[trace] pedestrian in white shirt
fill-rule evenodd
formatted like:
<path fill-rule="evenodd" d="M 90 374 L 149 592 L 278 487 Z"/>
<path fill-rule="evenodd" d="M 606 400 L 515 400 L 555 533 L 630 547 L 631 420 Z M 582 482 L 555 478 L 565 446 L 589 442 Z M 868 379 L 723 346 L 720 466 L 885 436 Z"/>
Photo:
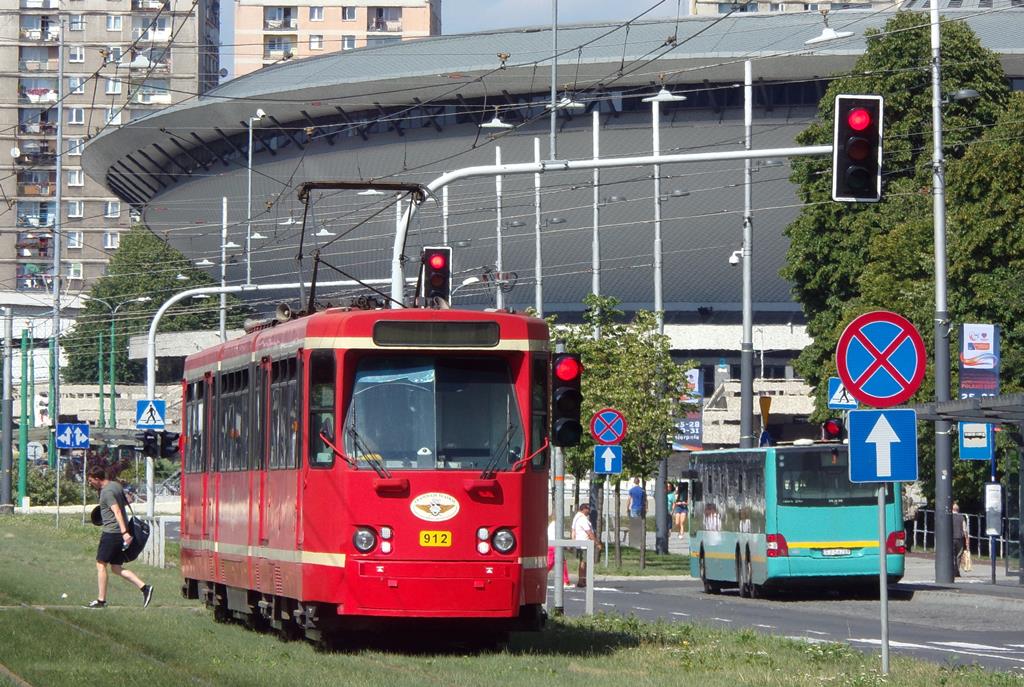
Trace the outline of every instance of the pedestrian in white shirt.
<path fill-rule="evenodd" d="M 590 521 L 590 503 L 584 503 L 579 506 L 578 512 L 574 516 L 572 523 L 572 536 L 575 541 L 596 541 L 592 525 Z M 586 577 L 587 561 L 585 548 L 578 548 L 577 553 L 579 562 L 577 588 L 583 588 L 586 586 Z"/>

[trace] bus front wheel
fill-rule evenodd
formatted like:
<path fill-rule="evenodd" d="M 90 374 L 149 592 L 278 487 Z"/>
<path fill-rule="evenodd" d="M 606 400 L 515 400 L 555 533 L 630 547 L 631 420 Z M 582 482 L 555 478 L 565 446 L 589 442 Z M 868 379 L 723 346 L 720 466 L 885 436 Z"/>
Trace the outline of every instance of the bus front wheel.
<path fill-rule="evenodd" d="M 699 573 L 704 592 L 708 594 L 718 594 L 721 590 L 721 585 L 708 579 L 706 569 L 704 550 L 701 549 L 699 557 Z"/>

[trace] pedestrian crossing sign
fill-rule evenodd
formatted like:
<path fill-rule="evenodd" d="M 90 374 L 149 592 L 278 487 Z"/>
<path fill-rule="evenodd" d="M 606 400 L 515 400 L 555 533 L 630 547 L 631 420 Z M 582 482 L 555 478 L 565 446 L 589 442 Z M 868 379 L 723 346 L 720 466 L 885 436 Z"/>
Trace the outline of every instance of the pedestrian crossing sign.
<path fill-rule="evenodd" d="M 144 429 L 163 430 L 165 427 L 166 401 L 157 399 L 150 399 L 146 400 L 138 400 L 136 406 L 136 425 L 137 429 Z"/>
<path fill-rule="evenodd" d="M 858 401 L 847 390 L 839 377 L 830 377 L 828 387 L 828 400 L 827 407 L 831 409 L 838 409 L 853 410 L 858 408 Z"/>

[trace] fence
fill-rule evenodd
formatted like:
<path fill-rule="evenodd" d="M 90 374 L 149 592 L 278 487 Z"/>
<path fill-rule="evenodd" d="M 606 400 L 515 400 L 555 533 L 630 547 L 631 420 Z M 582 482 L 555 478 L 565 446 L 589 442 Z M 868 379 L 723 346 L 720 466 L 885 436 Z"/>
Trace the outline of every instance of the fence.
<path fill-rule="evenodd" d="M 172 523 L 180 525 L 180 515 L 161 515 L 150 520 L 151 530 L 149 539 L 139 558 L 142 563 L 150 566 L 162 568 L 166 567 L 165 545 L 167 540 L 167 526 Z"/>
<path fill-rule="evenodd" d="M 1019 571 L 1010 569 L 1013 564 L 1019 567 L 1021 563 L 1020 538 L 1020 517 L 1002 517 L 1001 534 L 995 538 L 995 552 L 997 558 L 1003 558 L 1007 574 Z M 913 549 L 934 550 L 934 545 L 935 510 L 920 509 L 917 514 L 910 534 Z M 990 537 L 985 534 L 985 516 L 963 513 L 967 522 L 969 536 L 967 546 L 972 555 L 985 558 L 990 556 Z"/>

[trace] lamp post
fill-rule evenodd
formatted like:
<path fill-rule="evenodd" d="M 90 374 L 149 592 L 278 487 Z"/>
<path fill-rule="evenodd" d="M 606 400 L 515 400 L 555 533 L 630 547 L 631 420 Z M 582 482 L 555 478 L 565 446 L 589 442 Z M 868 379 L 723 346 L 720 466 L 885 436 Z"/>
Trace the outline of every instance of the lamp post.
<path fill-rule="evenodd" d="M 248 157 L 247 172 L 247 217 L 246 240 L 245 250 L 246 252 L 246 284 L 251 284 L 251 242 L 253 238 L 251 228 L 252 194 L 253 141 L 253 123 L 262 120 L 266 115 L 265 111 L 261 109 L 257 109 L 255 115 L 248 118 L 248 146 L 247 153 Z"/>
<path fill-rule="evenodd" d="M 663 273 L 662 266 L 663 252 L 661 228 L 660 164 L 654 164 L 654 276 L 654 307 L 658 324 L 658 334 L 664 334 Z M 665 102 L 677 102 L 686 100 L 685 96 L 672 94 L 663 85 L 657 94 L 644 98 L 643 102 L 652 103 L 652 124 L 653 156 L 660 156 L 660 103 Z"/>
<path fill-rule="evenodd" d="M 117 312 L 124 306 L 130 303 L 143 303 L 153 300 L 148 296 L 142 296 L 125 300 L 114 305 L 108 300 L 82 293 L 81 298 L 87 301 L 96 301 L 107 307 L 110 313 L 109 352 L 109 378 L 110 392 L 109 425 L 112 429 L 117 427 L 116 416 L 116 388 L 115 375 L 116 329 L 115 325 Z M 104 409 L 101 400 L 100 411 L 100 426 L 104 427 L 103 420 Z M 102 363 L 100 360 L 99 368 L 100 384 L 102 388 Z M 102 342 L 100 346 L 102 351 Z"/>

